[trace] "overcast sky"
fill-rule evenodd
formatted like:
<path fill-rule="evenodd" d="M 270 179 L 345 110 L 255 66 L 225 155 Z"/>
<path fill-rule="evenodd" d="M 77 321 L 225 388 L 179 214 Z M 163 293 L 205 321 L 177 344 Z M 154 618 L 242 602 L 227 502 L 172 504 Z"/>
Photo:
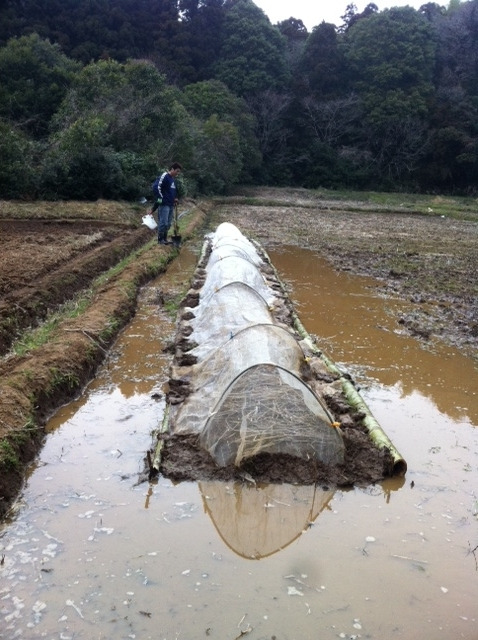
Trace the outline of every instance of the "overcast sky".
<path fill-rule="evenodd" d="M 263 10 L 273 24 L 291 17 L 301 19 L 309 31 L 324 20 L 337 26 L 342 23 L 341 17 L 345 12 L 347 5 L 354 3 L 360 13 L 372 0 L 359 1 L 337 0 L 253 0 L 255 4 Z M 411 6 L 417 9 L 428 1 L 426 0 L 373 0 L 380 10 L 391 7 L 406 6 Z M 438 4 L 445 6 L 449 3 L 436 0 Z"/>

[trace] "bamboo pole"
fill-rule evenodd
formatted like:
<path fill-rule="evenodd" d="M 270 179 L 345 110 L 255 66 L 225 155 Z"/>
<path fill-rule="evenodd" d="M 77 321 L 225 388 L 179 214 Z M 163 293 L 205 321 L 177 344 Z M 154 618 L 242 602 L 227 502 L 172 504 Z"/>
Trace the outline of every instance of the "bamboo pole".
<path fill-rule="evenodd" d="M 170 407 L 167 402 L 165 409 L 162 422 L 159 430 L 157 436 L 157 444 L 155 448 L 154 455 L 152 463 L 152 469 L 158 474 L 160 470 L 162 450 L 164 445 L 164 441 L 161 436 L 168 431 L 169 427 L 169 419 Z"/>
<path fill-rule="evenodd" d="M 301 322 L 295 311 L 292 310 L 294 328 L 310 349 L 314 353 L 322 360 L 329 372 L 337 376 L 340 381 L 343 392 L 350 406 L 365 416 L 360 421 L 367 431 L 372 442 L 380 449 L 384 448 L 388 450 L 393 460 L 393 466 L 392 471 L 393 475 L 405 475 L 407 468 L 407 463 L 383 430 L 371 412 L 368 406 L 351 381 L 322 350 L 319 349 Z M 265 251 L 259 243 L 255 242 L 256 245 L 263 254 L 269 265 L 273 270 L 280 285 L 286 295 L 285 287 L 269 257 Z"/>

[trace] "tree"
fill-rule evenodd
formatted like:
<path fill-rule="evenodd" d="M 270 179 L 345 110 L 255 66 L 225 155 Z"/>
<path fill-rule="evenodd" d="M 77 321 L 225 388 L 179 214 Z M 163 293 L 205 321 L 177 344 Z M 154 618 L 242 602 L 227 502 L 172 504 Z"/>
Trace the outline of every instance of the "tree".
<path fill-rule="evenodd" d="M 262 160 L 255 127 L 256 122 L 245 101 L 232 93 L 223 83 L 217 80 L 210 80 L 189 85 L 184 88 L 181 100 L 189 113 L 203 123 L 212 117 L 216 117 L 220 122 L 232 124 L 237 130 L 239 137 L 239 150 L 238 155 L 241 165 L 240 177 L 242 181 L 249 182 L 258 170 Z"/>
<path fill-rule="evenodd" d="M 474 191 L 478 178 L 478 130 L 476 124 L 478 120 L 478 102 L 470 96 L 459 83 L 455 74 L 448 70 L 441 74 L 440 81 L 430 113 L 430 129 L 428 151 L 424 161 L 421 174 L 424 186 L 428 188 L 438 188 L 453 192 Z"/>
<path fill-rule="evenodd" d="M 37 185 L 37 175 L 35 169 L 36 144 L 20 131 L 0 119 L 0 198 L 22 198 L 26 196 L 32 197 L 36 195 Z"/>
<path fill-rule="evenodd" d="M 339 99 L 317 101 L 310 97 L 306 97 L 303 102 L 304 116 L 308 124 L 310 131 L 315 139 L 323 143 L 332 147 L 336 147 L 345 140 L 349 140 L 354 134 L 360 114 L 359 107 L 360 103 L 358 98 L 355 94 L 351 94 Z"/>
<path fill-rule="evenodd" d="M 478 2 L 474 0 L 459 6 L 448 14 L 445 20 L 441 16 L 436 21 L 440 42 L 437 58 L 439 68 L 445 73 L 455 75 L 455 83 L 461 85 L 470 96 L 478 96 Z"/>
<path fill-rule="evenodd" d="M 173 91 L 165 85 L 165 80 L 151 63 L 134 61 L 123 64 L 113 61 L 102 61 L 88 65 L 80 72 L 53 121 L 55 130 L 51 140 L 52 145 L 45 162 L 44 177 L 49 189 L 54 188 L 55 180 L 63 186 L 63 190 L 56 195 L 81 198 L 112 197 L 131 197 L 138 193 L 157 170 L 157 165 L 167 164 L 177 146 L 181 133 L 178 123 L 179 117 Z"/>
<path fill-rule="evenodd" d="M 255 134 L 263 160 L 263 165 L 260 174 L 262 183 L 277 182 L 282 183 L 290 174 L 291 150 L 288 144 L 291 133 L 287 123 L 287 119 L 292 98 L 287 94 L 270 90 L 266 90 L 250 98 L 248 102 L 255 116 L 256 125 Z"/>
<path fill-rule="evenodd" d="M 286 57 L 286 42 L 277 28 L 272 26 L 262 10 L 257 7 L 251 0 L 230 0 L 226 5 L 227 10 L 224 22 L 222 44 L 219 57 L 214 69 L 216 78 L 222 81 L 235 93 L 243 97 L 255 94 L 268 89 L 284 91 L 289 79 Z"/>
<path fill-rule="evenodd" d="M 436 62 L 436 89 L 429 116 L 429 143 L 428 152 L 422 167 L 421 175 L 424 186 L 429 189 L 436 188 L 457 192 L 465 192 L 475 188 L 478 177 L 478 3 L 474 1 L 463 3 L 450 3 L 447 11 L 433 3 L 422 6 L 420 10 L 430 21 L 437 33 L 438 43 Z"/>
<path fill-rule="evenodd" d="M 342 174 L 338 166 L 338 147 L 350 142 L 351 130 L 359 119 L 360 111 L 358 98 L 349 89 L 347 85 L 345 60 L 336 28 L 333 24 L 323 22 L 312 30 L 307 40 L 294 74 L 293 89 L 295 96 L 294 109 L 289 110 L 289 126 L 294 132 L 288 142 L 293 147 L 297 170 L 297 179 L 304 180 L 311 186 L 337 186 Z"/>
<path fill-rule="evenodd" d="M 344 38 L 344 55 L 350 71 L 351 87 L 360 98 L 363 115 L 362 138 L 375 159 L 377 173 L 386 181 L 405 179 L 415 170 L 420 157 L 425 151 L 424 138 L 430 103 L 434 92 L 432 80 L 434 71 L 436 40 L 433 28 L 425 17 L 410 7 L 387 10 L 356 22 L 347 32 Z"/>
<path fill-rule="evenodd" d="M 31 35 L 11 39 L 6 46 L 0 49 L 0 116 L 14 123 L 24 131 L 38 137 L 44 137 L 48 132 L 49 121 L 58 108 L 80 65 L 63 54 L 58 46 L 40 38 L 36 33 Z"/>
<path fill-rule="evenodd" d="M 338 36 L 334 25 L 322 22 L 319 26 L 315 27 L 307 39 L 303 53 L 298 64 L 298 75 L 304 85 L 299 88 L 301 94 L 310 93 L 317 99 L 326 99 L 340 96 L 347 92 L 348 88 L 344 87 L 345 67 L 343 53 L 339 46 Z"/>
<path fill-rule="evenodd" d="M 182 78 L 188 83 L 193 83 L 211 78 L 213 74 L 212 69 L 219 56 L 222 40 L 222 32 L 225 15 L 224 0 L 179 0 L 182 31 L 181 37 L 187 54 L 187 61 L 181 70 Z"/>
<path fill-rule="evenodd" d="M 200 125 L 194 148 L 194 176 L 201 192 L 208 194 L 227 192 L 230 187 L 237 182 L 242 168 L 242 160 L 240 148 L 239 134 L 237 128 L 232 124 L 220 121 L 217 115 L 213 115 Z"/>
<path fill-rule="evenodd" d="M 297 62 L 302 54 L 309 33 L 301 19 L 291 18 L 278 23 L 277 26 L 279 30 L 286 40 L 287 44 L 287 59 L 289 68 L 294 72 Z"/>
<path fill-rule="evenodd" d="M 369 3 L 361 13 L 359 13 L 355 4 L 351 3 L 352 4 L 347 5 L 345 13 L 341 18 L 344 22 L 338 27 L 338 31 L 341 33 L 345 32 L 353 26 L 356 22 L 373 14 L 378 12 L 378 6 L 374 3 Z"/>
<path fill-rule="evenodd" d="M 25 0 L 19 3 L 13 0 L 6 0 L 4 9 L 0 5 L 0 40 L 19 35 L 28 35 L 35 32 L 44 38 L 60 43 L 66 54 L 86 64 L 102 57 L 113 57 L 119 61 L 160 50 L 163 56 L 172 64 L 174 60 L 175 39 L 181 28 L 179 17 L 177 0 Z"/>
<path fill-rule="evenodd" d="M 442 6 L 441 6 L 434 2 L 429 2 L 420 6 L 419 11 L 425 17 L 431 22 L 433 22 L 438 19 L 441 19 L 446 13 L 446 9 Z"/>
<path fill-rule="evenodd" d="M 302 20 L 291 17 L 289 19 L 279 22 L 277 26 L 284 37 L 291 41 L 297 40 L 301 41 L 305 41 L 308 35 L 307 29 Z"/>
<path fill-rule="evenodd" d="M 173 107 L 173 92 L 166 84 L 165 79 L 150 62 L 142 61 L 133 61 L 123 64 L 109 60 L 93 63 L 84 67 L 77 77 L 53 121 L 56 129 L 63 132 L 80 118 L 91 115 L 100 117 L 106 127 L 105 134 L 108 142 L 118 149 L 128 148 L 137 152 L 142 150 L 156 139 L 160 139 L 169 145 L 174 136 L 175 117 Z"/>

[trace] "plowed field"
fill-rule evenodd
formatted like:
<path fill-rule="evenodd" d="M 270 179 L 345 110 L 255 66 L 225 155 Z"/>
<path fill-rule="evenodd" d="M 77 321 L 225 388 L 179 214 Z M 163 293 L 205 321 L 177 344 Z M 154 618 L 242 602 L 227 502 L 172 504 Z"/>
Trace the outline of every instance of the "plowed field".
<path fill-rule="evenodd" d="M 134 314 L 137 292 L 142 284 L 162 271 L 175 254 L 175 248 L 158 246 L 154 233 L 140 222 L 145 208 L 117 203 L 44 203 L 36 205 L 1 203 L 0 224 L 1 251 L 0 258 L 0 518 L 22 485 L 25 467 L 42 444 L 44 419 L 62 403 L 75 396 L 91 378 L 118 332 Z M 198 209 L 190 221 L 191 227 L 203 218 Z M 38 332 L 32 336 L 31 330 L 36 328 Z"/>

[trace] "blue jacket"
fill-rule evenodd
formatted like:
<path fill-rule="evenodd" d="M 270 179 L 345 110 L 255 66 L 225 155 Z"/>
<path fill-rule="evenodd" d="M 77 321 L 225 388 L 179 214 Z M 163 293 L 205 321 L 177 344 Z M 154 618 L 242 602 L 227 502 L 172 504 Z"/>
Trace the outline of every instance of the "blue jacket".
<path fill-rule="evenodd" d="M 162 205 L 173 206 L 177 197 L 177 192 L 175 180 L 171 176 L 168 172 L 164 172 L 161 176 L 159 181 L 158 188 L 158 192 L 159 196 L 162 200 Z"/>

